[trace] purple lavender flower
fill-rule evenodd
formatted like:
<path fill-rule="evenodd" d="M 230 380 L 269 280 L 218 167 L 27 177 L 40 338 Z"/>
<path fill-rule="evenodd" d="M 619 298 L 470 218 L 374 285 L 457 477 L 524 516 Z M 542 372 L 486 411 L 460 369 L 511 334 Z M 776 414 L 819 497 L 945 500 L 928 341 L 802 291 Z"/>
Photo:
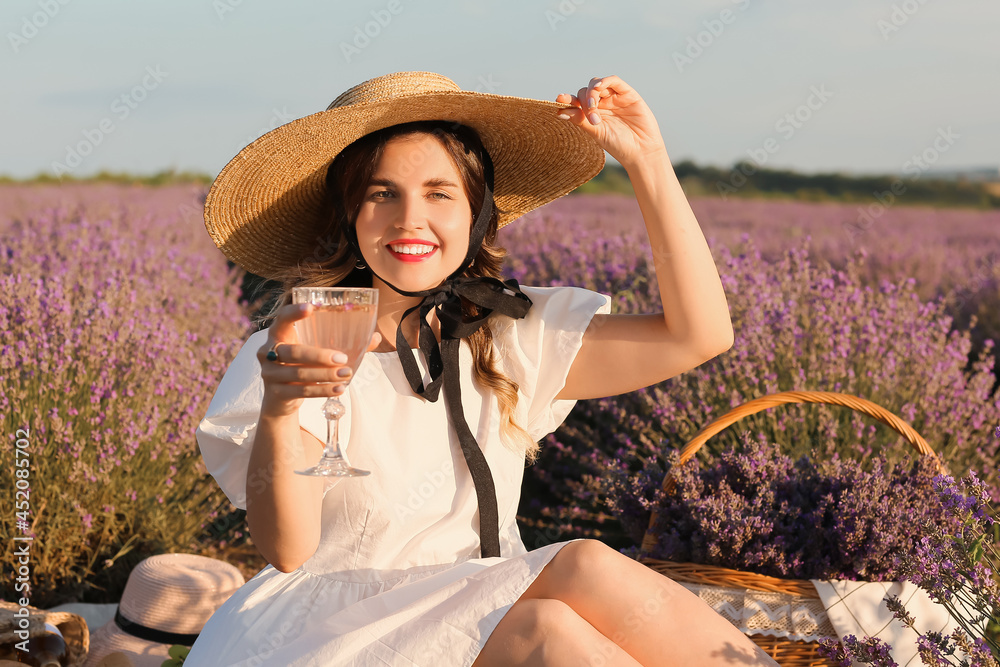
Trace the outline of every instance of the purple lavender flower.
<path fill-rule="evenodd" d="M 918 652 L 924 664 L 935 667 L 946 667 L 951 664 L 949 658 L 954 655 L 954 648 L 945 636 L 937 632 L 930 631 L 918 637 L 917 643 L 918 647 Z"/>
<path fill-rule="evenodd" d="M 855 635 L 846 635 L 840 643 L 830 640 L 821 640 L 819 651 L 822 656 L 843 667 L 852 667 L 852 659 L 876 667 L 898 667 L 897 663 L 892 659 L 890 652 L 891 648 L 888 644 L 877 638 L 869 637 L 859 640 Z"/>

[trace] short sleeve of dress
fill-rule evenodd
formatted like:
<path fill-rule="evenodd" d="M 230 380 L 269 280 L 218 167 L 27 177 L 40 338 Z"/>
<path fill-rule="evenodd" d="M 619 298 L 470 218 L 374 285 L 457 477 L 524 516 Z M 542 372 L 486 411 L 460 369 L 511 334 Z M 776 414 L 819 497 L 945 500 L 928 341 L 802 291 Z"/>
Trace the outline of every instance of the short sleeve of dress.
<path fill-rule="evenodd" d="M 496 332 L 495 340 L 507 375 L 519 384 L 519 401 L 517 413 L 520 422 L 535 441 L 554 431 L 565 419 L 575 404 L 575 400 L 559 400 L 555 398 L 565 385 L 567 376 L 581 346 L 584 333 L 596 313 L 610 313 L 610 297 L 578 287 L 536 287 L 522 286 L 521 290 L 533 301 L 526 317 L 519 319 L 506 319 Z"/>
<path fill-rule="evenodd" d="M 233 360 L 222 379 L 196 432 L 197 441 L 207 468 L 232 503 L 240 509 L 246 509 L 246 478 L 254 434 L 258 423 L 263 392 L 260 365 L 255 354 L 267 339 L 267 331 L 260 331 L 251 335 Z"/>

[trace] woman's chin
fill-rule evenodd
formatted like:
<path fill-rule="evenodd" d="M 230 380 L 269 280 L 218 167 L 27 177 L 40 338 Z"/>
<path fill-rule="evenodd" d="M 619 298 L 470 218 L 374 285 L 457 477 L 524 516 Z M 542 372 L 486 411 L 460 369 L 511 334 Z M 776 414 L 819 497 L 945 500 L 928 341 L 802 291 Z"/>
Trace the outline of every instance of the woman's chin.
<path fill-rule="evenodd" d="M 418 292 L 433 289 L 444 283 L 448 276 L 435 271 L 433 276 L 405 268 L 402 270 L 389 270 L 384 273 L 379 272 L 380 276 L 387 282 L 399 290 L 407 292 Z"/>
<path fill-rule="evenodd" d="M 383 276 L 385 282 L 391 284 L 392 287 L 383 283 L 386 289 L 392 290 L 393 287 L 402 292 L 420 292 L 432 289 L 442 284 L 442 280 L 435 282 L 432 280 L 417 280 L 412 277 Z"/>

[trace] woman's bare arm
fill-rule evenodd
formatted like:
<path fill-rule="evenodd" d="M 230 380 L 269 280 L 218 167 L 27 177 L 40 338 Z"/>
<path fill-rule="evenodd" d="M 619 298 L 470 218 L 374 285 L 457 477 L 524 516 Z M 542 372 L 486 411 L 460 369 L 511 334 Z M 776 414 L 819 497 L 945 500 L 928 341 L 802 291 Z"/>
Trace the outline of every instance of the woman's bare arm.
<path fill-rule="evenodd" d="M 305 469 L 315 464 L 321 456 L 322 444 L 312 435 L 300 428 L 297 414 L 281 417 L 261 417 L 251 454 L 247 480 L 247 522 L 254 544 L 269 563 L 282 572 L 291 572 L 311 557 L 319 544 L 321 503 L 324 478 L 298 475 L 293 471 Z"/>
<path fill-rule="evenodd" d="M 336 358 L 335 351 L 298 344 L 293 322 L 309 315 L 311 308 L 289 305 L 282 308 L 269 329 L 269 339 L 258 352 L 264 389 L 261 411 L 247 472 L 247 521 L 254 543 L 262 555 L 279 571 L 290 572 L 298 568 L 314 554 L 320 539 L 322 500 L 325 478 L 299 475 L 294 472 L 311 467 L 320 459 L 323 444 L 299 425 L 298 410 L 304 398 L 333 396 L 343 394 L 345 377 L 338 375 L 347 357 Z M 278 350 L 278 362 L 266 360 L 266 352 L 277 341 L 285 343 Z M 375 333 L 369 350 L 377 345 L 381 338 Z"/>
<path fill-rule="evenodd" d="M 614 75 L 581 90 L 578 96 L 560 95 L 557 101 L 575 105 L 570 120 L 590 133 L 627 169 L 648 232 L 664 313 L 643 315 L 596 315 L 584 335 L 583 343 L 558 398 L 581 399 L 613 395 L 638 389 L 675 376 L 697 366 L 732 347 L 734 335 L 726 297 L 708 244 L 675 174 L 652 113 L 636 92 Z M 583 116 L 581 102 L 600 97 L 600 123 L 595 124 Z"/>

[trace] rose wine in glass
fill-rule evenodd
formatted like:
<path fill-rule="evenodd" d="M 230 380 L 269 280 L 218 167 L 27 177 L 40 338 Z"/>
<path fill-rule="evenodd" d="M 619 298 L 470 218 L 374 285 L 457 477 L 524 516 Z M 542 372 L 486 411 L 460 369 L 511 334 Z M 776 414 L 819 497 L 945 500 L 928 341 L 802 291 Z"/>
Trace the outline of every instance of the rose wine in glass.
<path fill-rule="evenodd" d="M 345 365 L 351 368 L 353 377 L 367 349 L 376 326 L 378 289 L 369 288 L 335 288 L 302 287 L 293 289 L 293 303 L 308 303 L 313 305 L 313 311 L 310 316 L 293 323 L 301 344 L 341 351 L 349 358 Z M 296 473 L 305 475 L 326 476 L 366 476 L 371 472 L 352 467 L 340 449 L 339 440 L 339 420 L 345 413 L 345 408 L 337 396 L 327 398 L 323 406 L 323 413 L 327 420 L 327 440 L 321 460 L 313 467 Z"/>

